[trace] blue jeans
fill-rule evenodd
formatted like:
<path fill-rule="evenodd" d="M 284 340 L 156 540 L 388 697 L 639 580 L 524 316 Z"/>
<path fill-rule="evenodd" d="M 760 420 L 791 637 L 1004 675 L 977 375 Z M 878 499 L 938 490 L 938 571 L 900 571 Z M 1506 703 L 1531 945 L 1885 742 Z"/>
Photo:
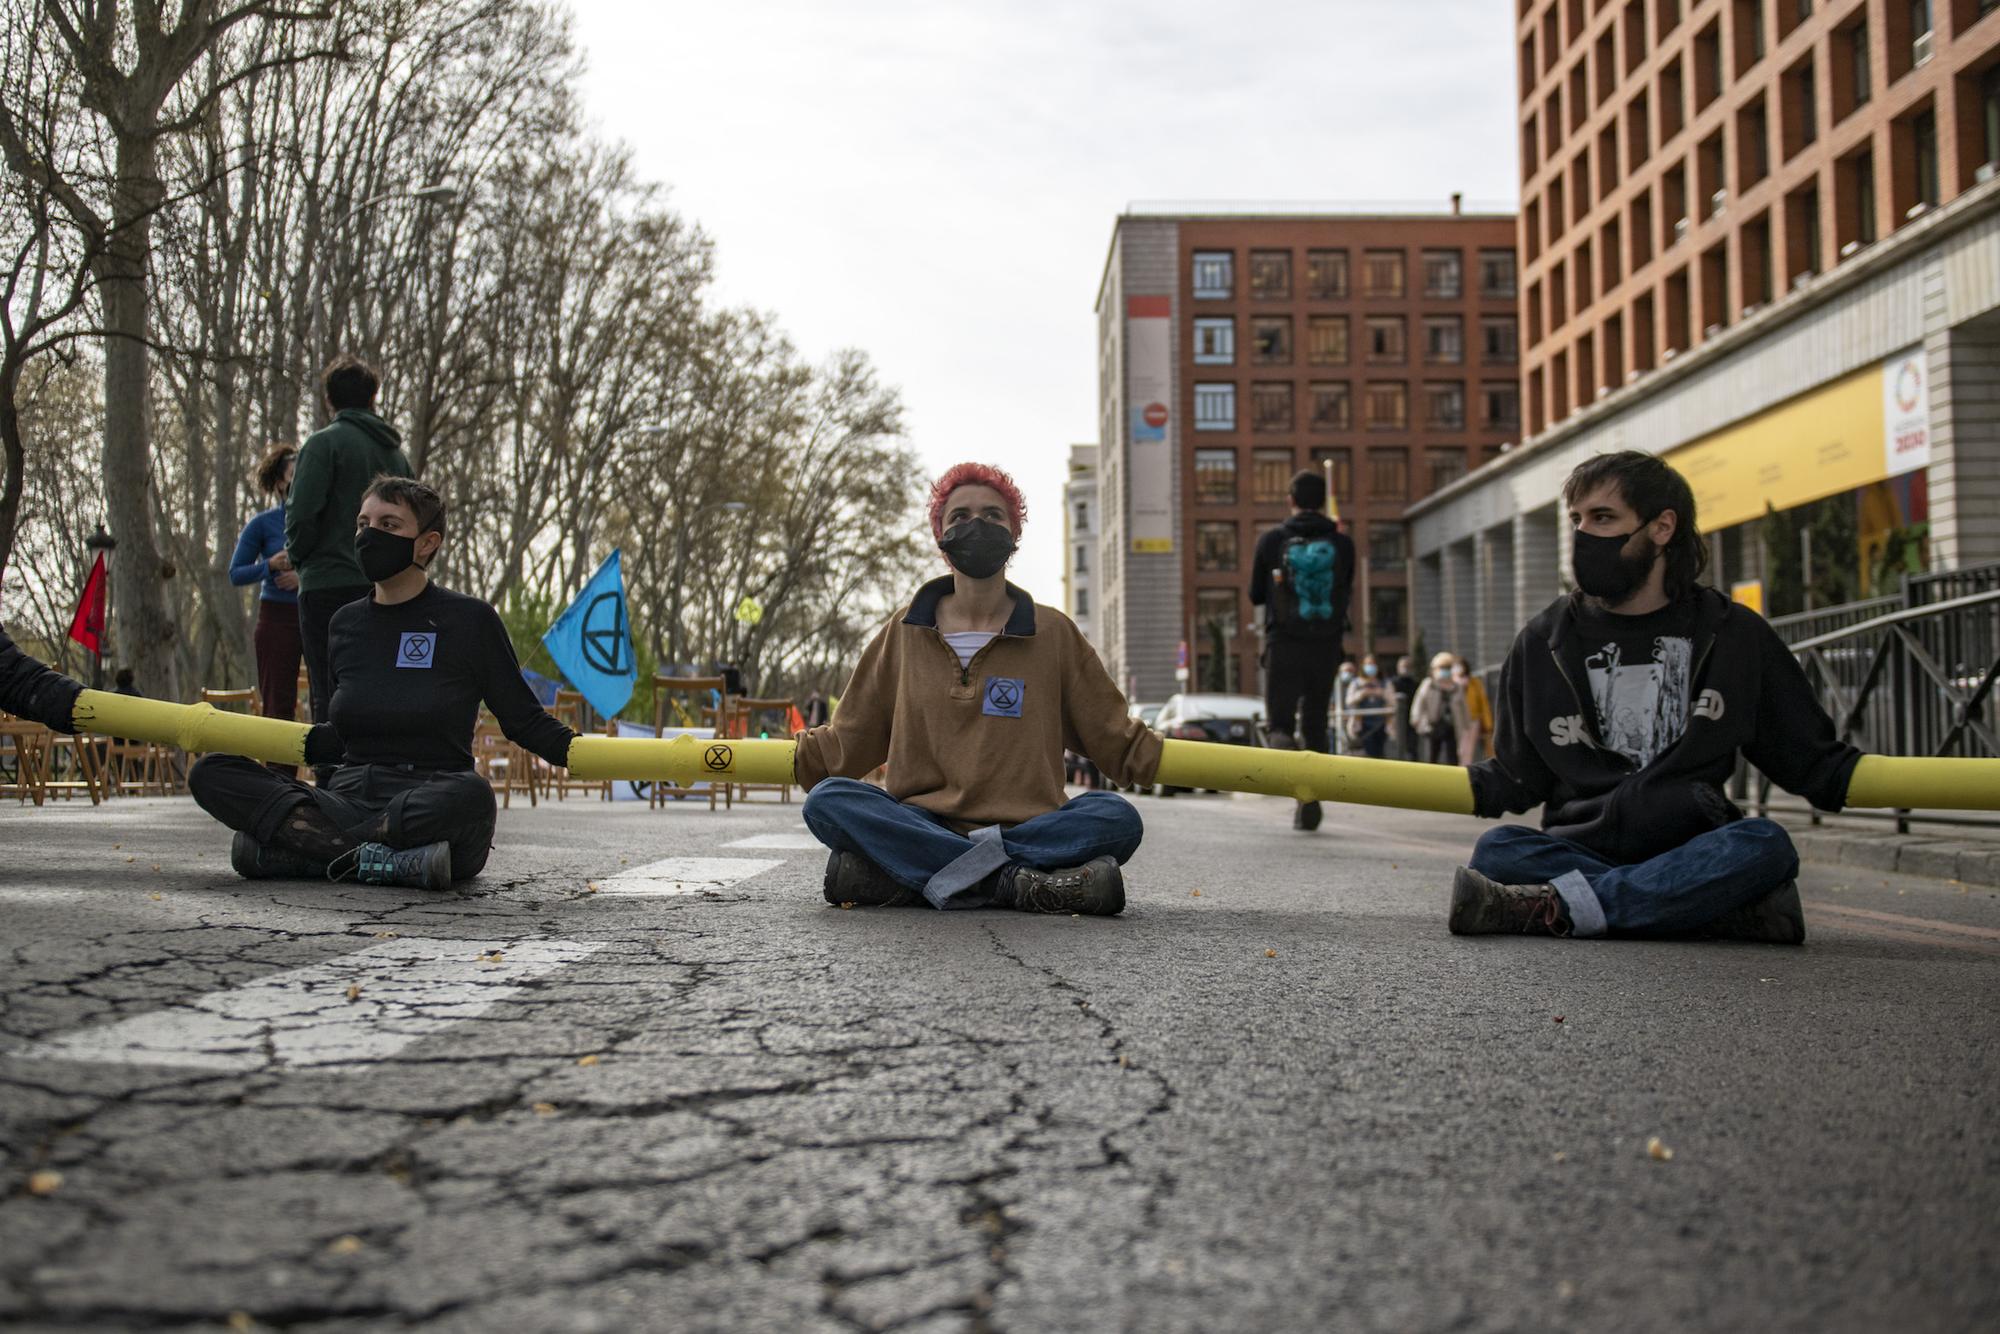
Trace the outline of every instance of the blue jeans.
<path fill-rule="evenodd" d="M 985 907 L 988 900 L 973 887 L 1011 861 L 1042 869 L 1073 866 L 1107 855 L 1124 864 L 1138 848 L 1144 832 L 1140 815 L 1127 799 L 1106 791 L 1085 792 L 1058 809 L 1004 830 L 995 825 L 964 836 L 924 809 L 898 801 L 882 789 L 850 778 L 824 778 L 808 792 L 802 814 L 811 833 L 830 848 L 870 859 L 901 886 L 922 891 L 935 908 Z"/>
<path fill-rule="evenodd" d="M 1638 864 L 1612 865 L 1586 846 L 1522 826 L 1508 825 L 1490 829 L 1477 842 L 1470 863 L 1472 869 L 1501 884 L 1554 884 L 1568 908 L 1574 936 L 1685 934 L 1731 911 L 1758 901 L 1797 876 L 1798 857 L 1786 830 L 1768 819 L 1742 819 L 1696 836 L 1680 847 Z"/>

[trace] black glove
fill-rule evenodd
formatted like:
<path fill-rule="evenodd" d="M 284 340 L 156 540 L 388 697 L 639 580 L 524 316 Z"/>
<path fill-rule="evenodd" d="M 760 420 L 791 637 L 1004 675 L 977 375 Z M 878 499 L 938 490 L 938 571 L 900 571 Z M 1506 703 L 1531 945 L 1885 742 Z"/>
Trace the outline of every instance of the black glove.
<path fill-rule="evenodd" d="M 339 764 L 344 758 L 344 743 L 335 728 L 330 724 L 323 723 L 312 726 L 307 736 L 304 749 L 304 757 L 308 766 L 317 767 Z"/>

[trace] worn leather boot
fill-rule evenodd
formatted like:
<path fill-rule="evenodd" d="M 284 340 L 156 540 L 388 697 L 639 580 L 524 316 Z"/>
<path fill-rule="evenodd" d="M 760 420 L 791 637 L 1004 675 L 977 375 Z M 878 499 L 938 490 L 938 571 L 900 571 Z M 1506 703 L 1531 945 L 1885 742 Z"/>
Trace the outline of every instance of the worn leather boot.
<path fill-rule="evenodd" d="M 920 891 L 908 889 L 895 882 L 877 865 L 865 857 L 847 851 L 834 851 L 829 858 L 824 876 L 823 893 L 828 904 L 874 907 L 919 906 L 927 903 Z"/>
<path fill-rule="evenodd" d="M 1551 885 L 1502 885 L 1467 867 L 1459 867 L 1455 875 L 1448 922 L 1452 934 L 1494 934 L 1507 933 L 1566 936 L 1572 931 L 1569 915 L 1559 892 Z"/>

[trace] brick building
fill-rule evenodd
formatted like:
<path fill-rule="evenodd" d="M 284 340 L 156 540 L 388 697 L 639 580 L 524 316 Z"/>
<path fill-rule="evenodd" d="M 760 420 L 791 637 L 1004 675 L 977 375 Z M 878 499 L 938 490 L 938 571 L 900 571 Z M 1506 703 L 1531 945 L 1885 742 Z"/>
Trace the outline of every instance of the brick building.
<path fill-rule="evenodd" d="M 1286 485 L 1299 468 L 1331 465 L 1337 505 L 1361 556 L 1348 649 L 1395 654 L 1408 644 L 1404 506 L 1492 458 L 1520 435 L 1514 218 L 1506 213 L 1462 214 L 1454 211 L 1423 214 L 1132 209 L 1117 220 L 1098 297 L 1100 395 L 1095 640 L 1115 675 L 1136 697 L 1157 700 L 1174 691 L 1182 642 L 1193 687 L 1259 693 L 1258 647 L 1246 593 L 1255 538 L 1290 513 Z"/>
<path fill-rule="evenodd" d="M 1416 508 L 1417 618 L 1429 635 L 1496 662 L 1514 626 L 1561 589 L 1568 552 L 1554 490 L 1576 461 L 1607 449 L 1638 448 L 1665 455 L 1694 480 L 1703 527 L 1717 532 L 1715 581 L 1761 601 L 1767 560 L 1762 516 L 1853 496 L 1862 584 L 1876 552 L 1921 532 L 1933 566 L 2000 557 L 2000 406 L 2000 184 L 2000 0 L 1517 0 L 1525 442 L 1497 464 Z"/>

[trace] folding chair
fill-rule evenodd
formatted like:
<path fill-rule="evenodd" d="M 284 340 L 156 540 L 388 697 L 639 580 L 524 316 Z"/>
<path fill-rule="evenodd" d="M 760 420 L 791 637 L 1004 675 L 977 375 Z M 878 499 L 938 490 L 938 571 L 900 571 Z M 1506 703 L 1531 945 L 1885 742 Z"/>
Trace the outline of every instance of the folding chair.
<path fill-rule="evenodd" d="M 558 800 L 564 799 L 572 788 L 584 792 L 598 792 L 602 801 L 612 800 L 612 788 L 610 781 L 585 781 L 572 778 L 566 768 L 550 767 L 546 780 L 551 794 Z M 581 692 L 558 688 L 555 703 L 548 711 L 575 732 L 583 734 L 588 730 L 584 725 L 586 702 Z"/>
<path fill-rule="evenodd" d="M 47 739 L 51 734 L 45 726 L 6 715 L 0 715 L 0 751 L 11 753 L 11 765 L 0 768 L 0 798 L 11 796 L 22 802 L 32 801 L 39 808 L 47 799 L 46 787 Z"/>
<path fill-rule="evenodd" d="M 662 735 L 669 728 L 709 728 L 718 737 L 728 735 L 729 699 L 726 680 L 723 676 L 699 677 L 678 677 L 656 673 L 652 678 L 655 735 Z M 650 806 L 661 809 L 669 799 L 676 801 L 703 795 L 692 788 L 673 788 L 661 780 L 652 784 Z M 733 787 L 727 782 L 709 782 L 706 787 L 710 810 L 714 810 L 719 795 L 726 809 L 733 806 Z"/>
<path fill-rule="evenodd" d="M 779 735 L 789 736 L 786 730 L 789 716 L 795 705 L 791 698 L 766 698 L 740 697 L 730 701 L 731 723 L 727 733 L 732 736 L 747 738 L 755 737 L 760 730 L 759 715 L 777 715 Z M 790 802 L 791 783 L 759 784 L 737 783 L 734 787 L 737 796 L 747 801 L 751 791 L 777 791 L 785 804 Z"/>

